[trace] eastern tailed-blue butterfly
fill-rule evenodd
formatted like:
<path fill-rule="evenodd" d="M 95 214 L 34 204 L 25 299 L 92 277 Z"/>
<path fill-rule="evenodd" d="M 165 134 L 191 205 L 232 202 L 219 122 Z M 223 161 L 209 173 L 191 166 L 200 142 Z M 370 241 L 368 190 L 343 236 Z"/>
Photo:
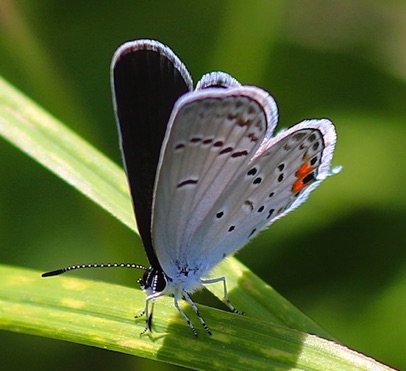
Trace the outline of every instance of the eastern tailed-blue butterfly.
<path fill-rule="evenodd" d="M 147 329 L 151 330 L 154 299 L 164 295 L 173 295 L 175 306 L 197 336 L 197 331 L 178 303 L 182 297 L 189 302 L 207 333 L 212 334 L 189 295 L 204 284 L 220 282 L 224 285 L 224 301 L 233 312 L 239 313 L 228 300 L 225 277 L 207 278 L 212 268 L 225 258 L 236 252 L 260 231 L 304 202 L 310 193 L 326 178 L 340 169 L 330 169 L 337 134 L 333 125 L 328 119 L 306 120 L 273 136 L 278 116 L 276 102 L 267 92 L 257 87 L 242 85 L 226 73 L 215 72 L 204 75 L 194 91 L 192 80 L 185 66 L 169 48 L 154 40 L 139 40 L 125 43 L 117 50 L 112 61 L 112 91 L 124 162 L 129 183 L 138 227 L 151 267 L 147 268 L 134 264 L 94 264 L 73 266 L 47 273 L 42 276 L 56 275 L 73 269 L 112 266 L 144 269 L 145 273 L 139 283 L 147 295 L 145 311 Z"/>

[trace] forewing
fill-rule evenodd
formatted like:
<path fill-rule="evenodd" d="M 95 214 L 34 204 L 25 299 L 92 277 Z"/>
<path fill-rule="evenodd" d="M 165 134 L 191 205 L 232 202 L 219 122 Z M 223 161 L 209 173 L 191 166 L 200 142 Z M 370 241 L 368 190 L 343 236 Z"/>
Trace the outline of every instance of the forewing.
<path fill-rule="evenodd" d="M 157 266 L 157 261 L 152 249 L 151 234 L 151 213 L 153 189 L 160 151 L 162 143 L 171 112 L 177 99 L 184 94 L 192 89 L 192 80 L 184 65 L 169 48 L 156 41 L 150 40 L 139 40 L 126 43 L 117 50 L 113 58 L 111 69 L 113 98 L 122 152 L 138 226 L 151 265 Z"/>
<path fill-rule="evenodd" d="M 276 120 L 276 106 L 272 98 L 262 89 L 247 87 L 235 87 L 230 89 L 216 88 L 207 88 L 184 96 L 177 103 L 170 120 L 158 168 L 158 177 L 156 183 L 153 211 L 153 241 L 159 261 L 166 274 L 170 276 L 176 273 L 180 267 L 186 267 L 189 261 L 195 261 L 195 255 L 199 253 L 200 247 L 196 245 L 194 239 L 196 232 L 212 212 L 215 204 L 223 195 L 228 186 L 248 165 L 264 139 L 268 128 L 268 122 L 273 127 Z"/>

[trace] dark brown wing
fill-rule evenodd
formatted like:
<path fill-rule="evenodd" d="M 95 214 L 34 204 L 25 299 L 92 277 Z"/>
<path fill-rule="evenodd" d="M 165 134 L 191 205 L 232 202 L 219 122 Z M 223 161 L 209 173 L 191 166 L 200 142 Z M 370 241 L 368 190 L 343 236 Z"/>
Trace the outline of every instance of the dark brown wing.
<path fill-rule="evenodd" d="M 112 91 L 117 123 L 124 163 L 129 183 L 138 227 L 150 264 L 154 267 L 160 267 L 152 247 L 151 234 L 151 210 L 154 184 L 161 147 L 170 115 L 175 102 L 181 96 L 192 89 L 192 80 L 184 65 L 170 49 L 157 41 L 149 40 L 138 40 L 123 44 L 116 52 L 113 58 L 111 69 Z"/>

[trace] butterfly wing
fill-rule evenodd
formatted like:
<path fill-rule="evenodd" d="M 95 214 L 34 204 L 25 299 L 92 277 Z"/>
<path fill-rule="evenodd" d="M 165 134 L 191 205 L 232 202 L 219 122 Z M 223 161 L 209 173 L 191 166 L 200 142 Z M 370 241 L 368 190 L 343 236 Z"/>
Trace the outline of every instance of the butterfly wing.
<path fill-rule="evenodd" d="M 196 87 L 196 91 L 212 87 L 223 88 L 230 88 L 239 87 L 242 85 L 238 81 L 228 74 L 220 71 L 215 72 L 207 73 L 199 80 Z"/>
<path fill-rule="evenodd" d="M 213 266 L 226 256 L 234 253 L 248 242 L 250 238 L 272 223 L 297 207 L 306 200 L 311 191 L 315 189 L 325 178 L 331 174 L 330 167 L 336 139 L 335 127 L 328 119 L 320 120 L 307 120 L 284 131 L 269 140 L 265 141 L 248 165 L 233 182 L 229 183 L 207 217 L 201 222 L 192 239 L 201 247 L 199 253 L 203 256 L 211 256 Z"/>
<path fill-rule="evenodd" d="M 177 99 L 192 89 L 192 80 L 184 65 L 170 49 L 157 41 L 149 40 L 139 40 L 123 44 L 116 52 L 113 58 L 111 69 L 112 87 L 113 98 L 123 158 L 130 187 L 138 228 L 151 265 L 159 266 L 152 248 L 151 235 L 151 213 L 153 190 L 161 146 L 172 109 Z"/>
<path fill-rule="evenodd" d="M 196 240 L 196 234 L 208 220 L 216 204 L 227 188 L 249 164 L 252 158 L 259 149 L 262 142 L 273 129 L 277 119 L 277 109 L 273 98 L 260 88 L 236 86 L 229 88 L 212 88 L 216 83 L 207 83 L 203 89 L 188 94 L 179 99 L 171 116 L 161 153 L 154 195 L 152 232 L 154 247 L 160 263 L 166 274 L 171 278 L 182 269 L 205 270 L 205 267 L 198 267 L 205 259 L 198 259 L 198 255 L 205 249 L 205 239 Z"/>

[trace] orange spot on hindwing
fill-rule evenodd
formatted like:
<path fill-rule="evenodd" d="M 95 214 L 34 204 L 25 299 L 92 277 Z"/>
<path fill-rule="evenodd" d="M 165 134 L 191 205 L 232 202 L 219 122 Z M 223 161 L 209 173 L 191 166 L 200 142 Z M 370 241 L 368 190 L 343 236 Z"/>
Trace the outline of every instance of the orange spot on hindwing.
<path fill-rule="evenodd" d="M 294 183 L 292 187 L 292 192 L 296 193 L 300 191 L 310 184 L 310 182 L 314 180 L 315 176 L 313 172 L 315 168 L 310 165 L 309 162 L 305 162 L 305 163 L 301 165 L 299 169 L 296 171 L 295 176 L 298 178 Z"/>

